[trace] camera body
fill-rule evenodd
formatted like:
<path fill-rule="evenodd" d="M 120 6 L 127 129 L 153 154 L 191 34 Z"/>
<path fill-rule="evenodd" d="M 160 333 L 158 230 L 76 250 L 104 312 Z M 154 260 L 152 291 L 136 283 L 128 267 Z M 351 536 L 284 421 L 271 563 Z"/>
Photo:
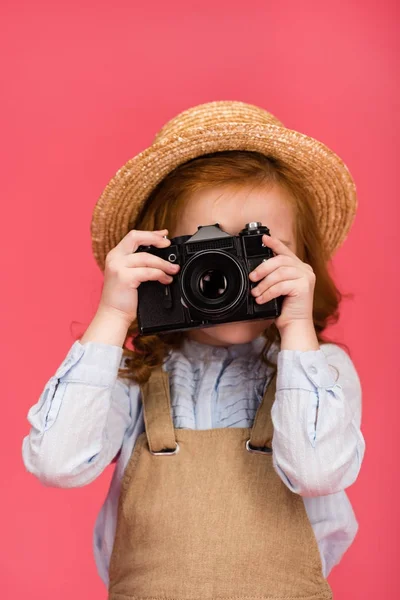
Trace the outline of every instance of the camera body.
<path fill-rule="evenodd" d="M 281 296 L 264 304 L 257 304 L 250 291 L 258 283 L 250 282 L 249 275 L 263 260 L 268 260 L 274 256 L 273 251 L 262 244 L 262 236 L 269 233 L 269 229 L 258 222 L 247 223 L 237 236 L 233 236 L 222 230 L 218 224 L 198 227 L 198 231 L 193 235 L 179 236 L 171 239 L 171 245 L 166 248 L 157 248 L 153 246 L 139 246 L 136 252 L 146 252 L 180 265 L 180 270 L 173 278 L 171 284 L 166 285 L 156 281 L 148 281 L 141 283 L 138 289 L 138 321 L 139 333 L 143 335 L 208 327 L 220 324 L 248 320 L 275 319 L 281 312 L 283 297 Z"/>

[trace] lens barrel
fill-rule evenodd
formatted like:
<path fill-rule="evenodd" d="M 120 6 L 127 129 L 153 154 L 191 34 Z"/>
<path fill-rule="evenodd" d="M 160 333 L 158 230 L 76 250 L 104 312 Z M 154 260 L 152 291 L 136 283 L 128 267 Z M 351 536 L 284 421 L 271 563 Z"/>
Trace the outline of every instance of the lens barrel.
<path fill-rule="evenodd" d="M 245 300 L 246 284 L 246 274 L 242 265 L 234 256 L 222 251 L 211 250 L 199 253 L 185 263 L 181 273 L 181 289 L 183 298 L 186 304 L 209 318 L 219 318 L 226 312 L 232 312 Z"/>

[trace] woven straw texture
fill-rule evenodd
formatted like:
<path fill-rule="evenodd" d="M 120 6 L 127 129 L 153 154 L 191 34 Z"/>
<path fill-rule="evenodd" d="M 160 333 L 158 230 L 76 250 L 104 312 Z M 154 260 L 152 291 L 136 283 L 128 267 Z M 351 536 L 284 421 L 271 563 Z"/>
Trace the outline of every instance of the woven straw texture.
<path fill-rule="evenodd" d="M 268 156 L 277 158 L 288 164 L 300 174 L 313 202 L 327 255 L 332 256 L 347 236 L 355 216 L 357 205 L 355 184 L 344 162 L 333 152 L 322 143 L 308 136 L 287 128 L 271 114 L 259 107 L 236 101 L 219 101 L 203 104 L 186 110 L 167 123 L 157 134 L 151 146 L 126 162 L 109 182 L 94 207 L 91 225 L 92 247 L 94 256 L 101 270 L 104 271 L 106 255 L 128 232 L 148 196 L 163 178 L 178 166 L 201 155 L 226 150 L 239 150 L 258 151 Z"/>

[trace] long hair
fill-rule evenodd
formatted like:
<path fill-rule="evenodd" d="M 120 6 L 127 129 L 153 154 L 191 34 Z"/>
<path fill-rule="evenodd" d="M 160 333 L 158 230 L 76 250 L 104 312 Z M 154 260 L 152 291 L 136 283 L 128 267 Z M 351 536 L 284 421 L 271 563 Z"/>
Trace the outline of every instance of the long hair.
<path fill-rule="evenodd" d="M 327 326 L 337 321 L 339 317 L 339 306 L 342 296 L 329 273 L 327 256 L 319 231 L 314 210 L 301 177 L 286 164 L 257 152 L 243 151 L 223 151 L 195 158 L 175 169 L 162 180 L 147 199 L 134 225 L 137 230 L 159 230 L 167 228 L 171 238 L 180 214 L 191 195 L 199 190 L 216 186 L 227 186 L 239 189 L 250 185 L 262 188 L 278 185 L 286 189 L 293 203 L 297 254 L 302 261 L 311 265 L 316 276 L 313 310 L 313 320 L 319 343 L 326 342 L 323 333 Z M 123 349 L 125 367 L 119 369 L 118 375 L 140 384 L 147 382 L 154 367 L 162 365 L 170 350 L 180 349 L 186 332 L 178 332 L 137 337 L 138 331 L 137 318 L 129 326 Z M 276 363 L 270 362 L 269 351 L 274 344 L 280 344 L 279 331 L 273 323 L 262 334 L 266 341 L 261 352 L 261 359 L 276 369 Z M 130 341 L 132 345 L 132 350 L 127 346 Z"/>

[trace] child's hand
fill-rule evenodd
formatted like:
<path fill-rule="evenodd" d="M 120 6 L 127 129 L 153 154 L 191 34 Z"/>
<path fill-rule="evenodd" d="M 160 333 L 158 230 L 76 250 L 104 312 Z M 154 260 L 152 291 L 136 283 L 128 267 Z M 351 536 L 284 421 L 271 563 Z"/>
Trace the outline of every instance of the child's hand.
<path fill-rule="evenodd" d="M 140 245 L 149 245 L 161 248 L 170 246 L 170 240 L 164 237 L 168 232 L 167 230 L 155 231 L 147 231 L 131 230 L 107 255 L 105 263 L 104 282 L 100 304 L 101 308 L 119 315 L 129 325 L 137 317 L 138 294 L 137 290 L 140 284 L 145 281 L 156 280 L 164 284 L 172 283 L 172 276 L 178 272 L 180 267 L 161 258 L 145 252 L 134 253 Z"/>
<path fill-rule="evenodd" d="M 281 295 L 286 296 L 283 303 L 281 315 L 275 321 L 276 325 L 281 332 L 290 324 L 301 321 L 313 324 L 313 302 L 315 282 L 315 275 L 311 266 L 303 262 L 282 242 L 276 238 L 264 234 L 263 239 L 264 245 L 270 248 L 277 255 L 261 263 L 249 276 L 252 282 L 260 281 L 251 291 L 257 303 L 263 304 Z"/>

